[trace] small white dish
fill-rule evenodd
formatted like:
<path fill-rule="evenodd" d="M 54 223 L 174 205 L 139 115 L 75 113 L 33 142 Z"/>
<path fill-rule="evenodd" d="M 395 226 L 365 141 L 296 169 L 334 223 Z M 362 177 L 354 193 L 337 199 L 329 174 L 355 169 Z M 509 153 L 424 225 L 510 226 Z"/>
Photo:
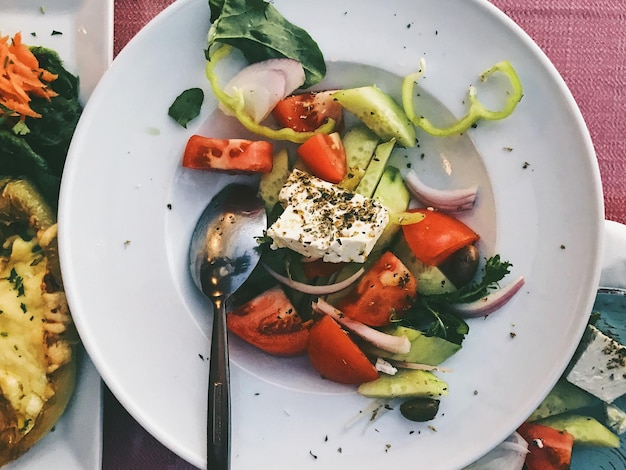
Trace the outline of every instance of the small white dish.
<path fill-rule="evenodd" d="M 438 140 L 420 135 L 422 147 L 412 152 L 414 165 L 430 180 L 453 186 L 477 179 L 483 191 L 479 205 L 466 219 L 481 234 L 484 253 L 499 253 L 514 264 L 511 276 L 524 275 L 528 283 L 512 302 L 490 318 L 472 320 L 463 349 L 446 364 L 456 371 L 445 376 L 451 388 L 435 421 L 421 424 L 404 420 L 397 412 L 386 414 L 373 425 L 345 426 L 368 402 L 351 388 L 322 381 L 303 358 L 287 360 L 267 356 L 232 340 L 233 468 L 377 468 L 410 464 L 411 468 L 457 468 L 470 463 L 502 441 L 530 414 L 555 383 L 578 344 L 594 300 L 601 262 L 603 210 L 599 172 L 588 131 L 565 83 L 539 48 L 504 14 L 484 0 L 358 2 L 319 0 L 312 16 L 300 1 L 274 0 L 276 8 L 316 38 L 330 66 L 326 85 L 392 84 L 417 68 L 420 58 L 427 57 L 427 76 L 420 82 L 425 94 L 436 98 L 425 111 L 447 109 L 460 116 L 469 81 L 500 60 L 509 60 L 517 69 L 526 90 L 515 114 L 503 121 L 483 124 L 460 139 Z M 216 102 L 205 77 L 203 54 L 210 17 L 206 0 L 181 0 L 172 5 L 127 44 L 97 87 L 78 126 L 63 180 L 60 207 L 60 255 L 71 307 L 88 352 L 110 389 L 138 422 L 166 446 L 199 468 L 205 466 L 206 416 L 210 306 L 194 286 L 187 271 L 186 255 L 191 232 L 203 205 L 233 176 L 183 171 L 179 163 L 188 137 L 197 132 L 234 137 L 241 131 L 214 118 Z M 206 97 L 201 116 L 182 130 L 166 113 L 178 93 L 192 87 L 204 88 Z"/>
<path fill-rule="evenodd" d="M 46 46 L 58 52 L 68 70 L 80 77 L 80 100 L 85 103 L 112 60 L 113 46 L 113 0 L 0 0 L 0 35 L 12 35 L 21 31 L 24 44 Z M 102 384 L 99 374 L 81 346 L 77 351 L 79 363 L 76 391 L 66 411 L 53 430 L 23 456 L 5 467 L 12 470 L 25 470 L 47 468 L 58 468 L 66 470 L 100 470 L 102 460 Z"/>

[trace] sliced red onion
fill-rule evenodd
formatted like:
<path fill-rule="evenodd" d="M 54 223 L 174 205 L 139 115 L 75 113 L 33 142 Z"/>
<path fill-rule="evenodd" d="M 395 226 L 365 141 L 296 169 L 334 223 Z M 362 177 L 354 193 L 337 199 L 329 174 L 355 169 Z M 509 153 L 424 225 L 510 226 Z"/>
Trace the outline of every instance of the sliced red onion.
<path fill-rule="evenodd" d="M 467 318 L 473 318 L 488 315 L 506 304 L 521 288 L 525 282 L 524 277 L 519 277 L 513 282 L 497 290 L 494 290 L 484 297 L 475 301 L 468 303 L 460 303 L 452 305 L 453 311 L 462 317 Z"/>
<path fill-rule="evenodd" d="M 283 284 L 297 291 L 313 295 L 327 295 L 335 293 L 345 289 L 350 286 L 361 277 L 364 272 L 364 268 L 360 268 L 357 272 L 344 280 L 333 284 L 323 285 L 312 285 L 293 280 L 276 272 L 266 264 L 263 262 L 263 266 L 271 276 Z"/>
<path fill-rule="evenodd" d="M 419 202 L 428 207 L 432 207 L 447 212 L 455 212 L 473 209 L 478 190 L 477 186 L 461 189 L 440 190 L 426 185 L 419 177 L 415 171 L 409 170 L 405 177 L 405 182 L 410 192 Z"/>
<path fill-rule="evenodd" d="M 346 316 L 340 311 L 322 299 L 318 299 L 317 302 L 313 303 L 313 307 L 317 312 L 329 315 L 346 328 L 375 346 L 386 351 L 397 354 L 407 354 L 410 350 L 411 344 L 406 336 L 396 336 L 387 334 Z"/>
<path fill-rule="evenodd" d="M 258 123 L 264 120 L 270 113 L 279 101 L 289 95 L 303 84 L 305 80 L 304 70 L 300 62 L 292 59 L 276 58 L 255 63 L 246 67 L 236 74 L 224 87 L 224 92 L 231 96 L 240 95 L 243 99 L 245 112 Z M 232 114 L 229 110 L 221 106 L 220 108 L 227 114 Z"/>

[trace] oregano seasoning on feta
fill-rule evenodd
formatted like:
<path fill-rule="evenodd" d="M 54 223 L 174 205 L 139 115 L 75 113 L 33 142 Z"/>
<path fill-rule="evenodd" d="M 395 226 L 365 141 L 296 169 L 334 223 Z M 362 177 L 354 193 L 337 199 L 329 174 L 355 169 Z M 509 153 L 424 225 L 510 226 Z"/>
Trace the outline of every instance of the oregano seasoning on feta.
<path fill-rule="evenodd" d="M 321 258 L 327 262 L 364 262 L 389 221 L 389 214 L 380 202 L 338 187 L 295 168 L 281 190 L 279 198 L 285 209 L 278 219 L 267 229 L 267 234 L 273 241 L 271 248 L 276 249 L 285 247 L 305 256 L 313 258 Z"/>

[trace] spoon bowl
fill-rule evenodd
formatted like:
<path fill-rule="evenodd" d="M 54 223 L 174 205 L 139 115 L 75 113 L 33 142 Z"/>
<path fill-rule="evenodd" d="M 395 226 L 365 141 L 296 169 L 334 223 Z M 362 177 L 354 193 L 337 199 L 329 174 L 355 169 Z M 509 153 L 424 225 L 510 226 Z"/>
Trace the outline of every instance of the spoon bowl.
<path fill-rule="evenodd" d="M 262 236 L 267 224 L 267 219 L 263 201 L 258 197 L 256 189 L 242 184 L 230 184 L 220 191 L 209 203 L 201 215 L 192 234 L 189 251 L 189 259 L 191 276 L 197 286 L 212 302 L 214 307 L 210 359 L 207 422 L 207 466 L 212 469 L 225 470 L 230 469 L 230 423 L 229 362 L 225 302 L 246 280 L 258 262 L 260 255 L 256 238 Z"/>

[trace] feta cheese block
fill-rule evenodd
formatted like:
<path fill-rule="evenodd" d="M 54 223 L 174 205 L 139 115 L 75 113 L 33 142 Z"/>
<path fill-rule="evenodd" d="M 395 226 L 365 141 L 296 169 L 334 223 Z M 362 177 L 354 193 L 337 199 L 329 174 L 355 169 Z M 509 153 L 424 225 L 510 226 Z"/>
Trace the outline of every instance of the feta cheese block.
<path fill-rule="evenodd" d="M 572 368 L 567 374 L 566 379 L 573 384 L 579 387 L 607 403 L 611 403 L 617 398 L 626 393 L 626 347 L 603 333 L 592 325 L 589 325 L 580 346 Z"/>
<path fill-rule="evenodd" d="M 279 199 L 284 208 L 284 212 L 280 216 L 267 230 L 267 235 L 273 240 L 272 249 L 288 248 L 304 256 L 316 259 L 321 258 L 327 262 L 364 262 L 384 230 L 389 220 L 389 213 L 380 202 L 341 188 L 298 169 L 294 169 L 279 194 Z"/>

